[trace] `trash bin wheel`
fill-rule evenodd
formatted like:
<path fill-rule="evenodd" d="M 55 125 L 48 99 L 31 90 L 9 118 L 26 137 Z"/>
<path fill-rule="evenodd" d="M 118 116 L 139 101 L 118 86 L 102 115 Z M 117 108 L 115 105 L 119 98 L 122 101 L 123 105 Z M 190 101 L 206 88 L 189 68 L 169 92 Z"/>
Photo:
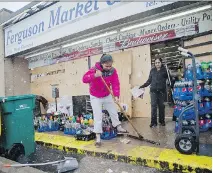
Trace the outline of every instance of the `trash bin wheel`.
<path fill-rule="evenodd" d="M 25 154 L 24 146 L 21 144 L 14 144 L 8 152 L 8 156 L 11 160 L 16 161 L 18 161 L 19 158 L 24 156 Z"/>
<path fill-rule="evenodd" d="M 194 137 L 188 134 L 188 135 L 181 134 L 183 135 L 178 135 L 176 138 L 175 143 L 175 147 L 180 153 L 184 154 L 188 154 L 188 155 L 193 153 L 194 151 L 195 153 L 196 146 L 195 139 L 193 138 Z"/>

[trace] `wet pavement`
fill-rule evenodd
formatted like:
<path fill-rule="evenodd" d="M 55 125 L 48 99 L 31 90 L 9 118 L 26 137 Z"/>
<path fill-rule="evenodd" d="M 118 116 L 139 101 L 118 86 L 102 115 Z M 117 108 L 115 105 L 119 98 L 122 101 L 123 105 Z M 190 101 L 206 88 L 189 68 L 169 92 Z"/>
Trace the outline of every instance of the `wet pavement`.
<path fill-rule="evenodd" d="M 200 141 L 206 145 L 201 145 L 205 152 L 207 156 L 199 156 L 195 154 L 189 155 L 182 155 L 175 149 L 174 144 L 175 136 L 176 136 L 174 132 L 175 122 L 173 122 L 171 118 L 166 119 L 166 127 L 158 126 L 152 129 L 149 127 L 150 119 L 148 118 L 133 118 L 132 121 L 141 134 L 146 138 L 155 141 L 160 142 L 160 146 L 155 145 L 142 141 L 130 138 L 126 136 L 122 136 L 109 140 L 103 140 L 101 148 L 94 147 L 94 140 L 90 141 L 76 141 L 74 137 L 69 135 L 65 135 L 61 132 L 36 133 L 35 136 L 37 143 L 43 146 L 48 146 L 48 148 L 53 148 L 57 150 L 64 151 L 71 153 L 75 153 L 86 156 L 85 155 L 118 161 L 122 162 L 125 164 L 129 163 L 140 166 L 146 166 L 157 169 L 178 172 L 195 171 L 198 169 L 212 171 L 212 161 L 211 157 L 206 157 L 212 155 L 211 144 L 211 140 L 212 136 L 210 131 L 201 134 Z M 132 135 L 136 135 L 132 128 L 126 121 L 123 125 Z M 130 140 L 128 144 L 124 142 L 124 138 Z"/>
<path fill-rule="evenodd" d="M 152 129 L 149 127 L 150 119 L 148 118 L 136 118 L 132 120 L 134 124 L 141 134 L 146 138 L 160 142 L 162 144 L 159 146 L 155 146 L 151 144 L 133 139 L 125 137 L 118 137 L 114 139 L 107 141 L 103 141 L 103 146 L 99 149 L 94 149 L 98 152 L 102 152 L 111 153 L 115 152 L 123 155 L 123 154 L 127 153 L 131 155 L 131 153 L 136 157 L 144 157 L 150 159 L 163 159 L 176 162 L 183 157 L 175 151 L 171 151 L 167 149 L 174 149 L 174 143 L 175 137 L 174 128 L 175 122 L 173 122 L 171 118 L 166 118 L 166 127 L 158 126 Z M 162 172 L 153 168 L 148 168 L 143 166 L 139 166 L 108 159 L 88 156 L 84 155 L 70 153 L 66 153 L 65 151 L 37 145 L 36 152 L 23 160 L 20 160 L 20 163 L 38 163 L 54 161 L 58 160 L 62 160 L 66 157 L 73 157 L 77 159 L 79 163 L 79 168 L 74 171 L 70 171 L 67 173 L 98 173 L 96 172 L 105 173 L 145 173 L 147 172 L 158 173 Z M 81 150 L 85 148 L 92 152 L 94 148 L 93 145 L 93 141 L 85 142 L 75 142 L 75 138 L 74 140 L 73 137 L 65 135 L 61 132 L 54 132 L 49 134 L 45 133 L 48 138 L 44 138 L 48 144 L 49 143 L 54 140 L 56 144 L 63 146 L 62 143 L 67 146 L 73 147 L 74 148 L 78 146 Z M 201 145 L 201 148 L 205 149 L 206 155 L 211 155 L 212 151 L 211 150 L 212 136 L 211 131 L 207 131 L 209 132 L 201 133 L 200 139 L 201 143 L 205 143 L 205 145 Z M 57 173 L 56 165 L 49 165 L 47 166 L 39 166 L 34 167 L 48 173 Z M 136 135 L 133 130 L 127 122 L 125 122 L 124 125 L 132 135 Z M 198 158 L 195 156 L 186 156 L 190 162 L 190 159 L 194 164 L 197 159 L 204 159 L 202 158 Z M 131 140 L 129 144 L 125 144 L 121 142 L 121 139 L 129 139 Z M 42 133 L 37 133 L 37 141 Z M 160 147 L 159 148 L 148 148 L 151 147 Z M 177 158 L 175 161 L 175 156 Z"/>
<path fill-rule="evenodd" d="M 62 151 L 61 151 L 54 149 L 47 148 L 43 146 L 37 145 L 36 148 L 36 152 L 29 156 L 27 160 L 29 164 L 30 163 L 41 163 L 55 161 L 59 160 L 63 160 L 65 156 L 66 157 L 73 157 L 77 159 L 79 162 L 84 156 L 82 155 L 68 154 Z M 57 173 L 57 166 L 55 165 L 48 165 L 46 166 L 35 166 L 35 168 L 39 169 L 45 172 L 52 173 Z M 71 173 L 74 171 L 69 171 L 66 173 Z M 22 163 L 27 161 L 25 160 L 26 161 L 22 161 Z"/>
<path fill-rule="evenodd" d="M 78 168 L 74 173 L 113 173 L 159 173 L 161 172 L 153 168 L 149 168 L 140 166 L 137 166 L 129 164 L 118 162 L 113 161 L 100 158 L 90 157 L 84 157 L 80 162 L 79 170 Z M 167 173 L 169 172 L 165 172 L 163 173 Z"/>
<path fill-rule="evenodd" d="M 60 160 L 64 158 L 65 157 L 76 157 L 79 162 L 79 168 L 73 171 L 69 171 L 66 173 L 98 173 L 96 172 L 105 173 L 164 173 L 161 171 L 159 171 L 153 168 L 151 168 L 140 166 L 133 165 L 110 160 L 101 158 L 97 158 L 93 157 L 79 155 L 69 154 L 65 153 L 65 152 L 54 149 L 52 149 L 37 145 L 36 150 L 36 152 L 29 157 L 28 160 L 29 163 L 37 163 L 53 161 Z M 36 168 L 49 173 L 57 173 L 56 166 L 49 165 L 47 166 L 38 166 L 34 168 Z M 25 159 L 22 163 L 27 161 Z"/>
<path fill-rule="evenodd" d="M 134 125 L 140 134 L 146 138 L 152 140 L 159 142 L 160 142 L 160 146 L 158 147 L 165 148 L 175 149 L 174 143 L 176 134 L 174 133 L 175 123 L 176 122 L 172 121 L 172 118 L 166 118 L 166 126 L 161 126 L 159 125 L 155 128 L 151 128 L 149 127 L 150 123 L 150 118 L 133 118 L 132 121 Z M 202 149 L 205 149 L 205 146 L 208 151 L 208 153 L 211 153 L 211 150 L 209 146 L 211 146 L 212 142 L 212 132 L 210 129 L 209 131 L 200 133 L 200 144 L 204 144 L 200 146 L 202 146 Z M 129 123 L 125 122 L 124 125 L 124 126 L 130 133 L 131 134 L 137 136 L 133 129 Z M 132 140 L 136 145 L 138 144 L 139 145 L 142 143 L 141 142 L 136 140 Z M 143 142 L 143 145 L 154 146 L 151 144 L 147 143 Z"/>

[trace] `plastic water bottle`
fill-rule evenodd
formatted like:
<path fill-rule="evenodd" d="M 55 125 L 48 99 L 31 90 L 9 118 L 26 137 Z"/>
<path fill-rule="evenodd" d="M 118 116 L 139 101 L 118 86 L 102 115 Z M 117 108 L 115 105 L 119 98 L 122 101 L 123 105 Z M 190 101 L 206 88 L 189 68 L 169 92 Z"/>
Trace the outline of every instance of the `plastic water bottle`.
<path fill-rule="evenodd" d="M 192 66 L 190 63 L 187 67 L 186 74 L 185 75 L 185 79 L 189 81 L 193 80 L 193 75 Z"/>
<path fill-rule="evenodd" d="M 211 61 L 209 62 L 208 63 L 210 72 L 212 72 L 212 61 Z"/>
<path fill-rule="evenodd" d="M 201 64 L 197 63 L 196 64 L 196 71 L 197 79 L 203 79 L 203 74 L 201 66 Z"/>
<path fill-rule="evenodd" d="M 212 103 L 208 97 L 207 97 L 203 100 L 205 100 L 204 104 L 204 108 L 206 113 L 211 113 L 212 109 Z"/>
<path fill-rule="evenodd" d="M 50 119 L 48 123 L 50 131 L 51 129 L 52 131 L 53 124 L 52 120 Z"/>

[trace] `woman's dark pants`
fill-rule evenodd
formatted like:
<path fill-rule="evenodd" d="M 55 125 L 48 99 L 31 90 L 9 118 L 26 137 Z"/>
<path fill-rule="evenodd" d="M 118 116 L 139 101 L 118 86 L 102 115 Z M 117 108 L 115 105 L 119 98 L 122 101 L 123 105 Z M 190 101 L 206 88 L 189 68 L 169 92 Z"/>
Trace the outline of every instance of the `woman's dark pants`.
<path fill-rule="evenodd" d="M 165 97 L 165 92 L 159 91 L 155 91 L 157 92 L 150 92 L 151 98 L 151 124 L 156 124 L 157 126 L 157 106 L 159 110 L 159 123 L 165 123 L 165 107 L 164 103 Z"/>

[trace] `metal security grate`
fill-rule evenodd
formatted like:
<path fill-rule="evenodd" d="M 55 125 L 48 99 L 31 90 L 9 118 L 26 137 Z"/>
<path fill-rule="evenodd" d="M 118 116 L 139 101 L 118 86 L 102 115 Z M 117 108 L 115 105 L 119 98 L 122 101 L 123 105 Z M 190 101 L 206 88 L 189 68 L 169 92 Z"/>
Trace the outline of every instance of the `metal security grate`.
<path fill-rule="evenodd" d="M 174 70 L 176 71 L 178 67 L 179 62 L 182 57 L 182 56 L 178 50 L 178 47 L 182 45 L 182 43 L 180 39 L 174 39 L 176 40 L 171 40 L 158 43 L 154 44 L 151 45 L 151 61 L 153 66 L 155 58 L 159 57 L 162 58 L 164 64 L 167 63 L 167 65 L 170 70 Z"/>

